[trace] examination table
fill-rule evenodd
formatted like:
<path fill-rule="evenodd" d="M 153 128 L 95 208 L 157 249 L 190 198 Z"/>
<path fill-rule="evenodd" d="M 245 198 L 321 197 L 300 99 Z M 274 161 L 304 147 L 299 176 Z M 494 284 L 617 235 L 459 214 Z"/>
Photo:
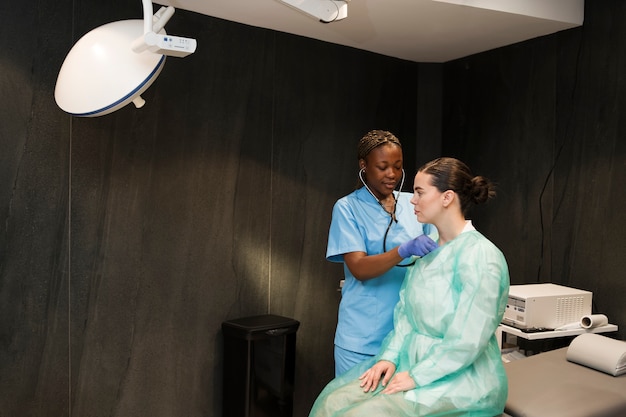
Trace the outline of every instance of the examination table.
<path fill-rule="evenodd" d="M 626 342 L 610 339 L 604 336 L 589 334 L 583 334 L 575 338 L 568 347 L 538 354 L 504 364 L 509 383 L 509 392 L 503 416 L 518 417 L 626 417 L 626 376 L 624 367 L 626 366 Z"/>

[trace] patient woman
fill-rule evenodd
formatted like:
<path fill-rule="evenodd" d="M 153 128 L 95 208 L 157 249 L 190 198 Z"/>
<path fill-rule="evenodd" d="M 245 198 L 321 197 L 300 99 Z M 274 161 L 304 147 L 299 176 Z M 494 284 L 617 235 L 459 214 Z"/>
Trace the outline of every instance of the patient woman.
<path fill-rule="evenodd" d="M 508 296 L 509 278 L 507 263 L 501 251 L 473 227 L 465 215 L 473 205 L 483 203 L 495 196 L 494 186 L 487 178 L 473 175 L 465 163 L 453 158 L 439 158 L 421 167 L 414 179 L 414 194 L 411 200 L 418 222 L 435 224 L 439 233 L 439 248 L 419 259 L 407 273 L 394 314 L 394 327 L 385 340 L 381 351 L 375 358 L 355 367 L 329 383 L 317 399 L 310 413 L 310 417 L 351 416 L 479 416 L 492 417 L 502 413 L 507 396 L 507 382 L 495 333 L 503 315 Z"/>

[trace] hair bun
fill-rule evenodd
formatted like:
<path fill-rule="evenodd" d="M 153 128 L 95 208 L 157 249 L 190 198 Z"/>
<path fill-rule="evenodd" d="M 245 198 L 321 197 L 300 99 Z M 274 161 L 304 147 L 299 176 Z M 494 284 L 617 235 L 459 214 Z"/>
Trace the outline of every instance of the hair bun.
<path fill-rule="evenodd" d="M 470 194 L 472 198 L 474 204 L 480 204 L 484 203 L 490 199 L 495 197 L 496 193 L 495 188 L 489 179 L 485 177 L 481 176 L 476 176 L 472 178 L 471 183 L 472 189 Z"/>

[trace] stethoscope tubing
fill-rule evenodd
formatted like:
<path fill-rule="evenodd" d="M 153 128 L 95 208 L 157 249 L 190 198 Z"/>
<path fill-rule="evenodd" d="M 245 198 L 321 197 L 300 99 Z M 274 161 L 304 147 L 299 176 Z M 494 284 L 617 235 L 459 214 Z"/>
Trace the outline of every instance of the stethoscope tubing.
<path fill-rule="evenodd" d="M 364 167 L 358 173 L 359 179 L 367 190 L 377 202 L 381 207 L 384 211 L 390 215 L 390 219 L 383 237 L 383 253 L 387 251 L 386 246 L 386 242 L 389 232 L 394 221 L 398 222 L 397 218 L 395 218 L 396 209 L 397 205 L 398 197 L 403 186 L 405 178 L 405 172 L 402 168 L 402 177 L 399 188 L 397 194 L 395 193 L 395 189 L 392 193 L 394 200 L 394 204 L 393 211 L 390 213 L 385 210 L 383 205 L 381 202 L 371 190 L 363 178 Z M 402 267 L 407 267 L 412 265 L 416 262 L 414 261 L 409 264 L 405 265 L 399 264 L 395 266 Z"/>

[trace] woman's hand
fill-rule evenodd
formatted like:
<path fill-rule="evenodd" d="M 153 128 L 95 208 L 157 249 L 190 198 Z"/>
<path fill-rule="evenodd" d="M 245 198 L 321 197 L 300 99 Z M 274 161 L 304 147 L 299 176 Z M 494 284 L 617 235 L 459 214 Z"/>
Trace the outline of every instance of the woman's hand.
<path fill-rule="evenodd" d="M 382 386 L 384 387 L 391 378 L 394 373 L 396 368 L 394 364 L 388 361 L 381 360 L 362 374 L 359 378 L 361 381 L 360 387 L 362 387 L 365 393 L 376 390 L 382 376 Z"/>
<path fill-rule="evenodd" d="M 416 388 L 416 384 L 408 372 L 400 372 L 394 375 L 390 382 L 385 386 L 384 381 L 382 385 L 386 388 L 381 392 L 384 394 L 395 394 L 393 393 L 408 391 L 412 389 Z"/>

